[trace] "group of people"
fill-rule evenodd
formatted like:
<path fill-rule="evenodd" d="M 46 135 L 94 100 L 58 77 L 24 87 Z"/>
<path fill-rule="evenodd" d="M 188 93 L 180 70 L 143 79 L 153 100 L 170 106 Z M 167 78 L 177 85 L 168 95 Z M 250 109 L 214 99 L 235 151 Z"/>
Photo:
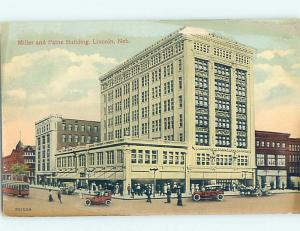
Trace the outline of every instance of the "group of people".
<path fill-rule="evenodd" d="M 146 203 L 152 203 L 151 196 L 154 192 L 153 191 L 153 185 L 151 184 L 142 184 L 144 185 L 139 184 L 135 184 L 132 188 L 129 184 L 127 187 L 127 192 L 129 196 L 130 194 L 132 199 L 133 197 L 134 199 L 135 195 L 143 196 L 145 194 L 147 197 Z M 164 203 L 171 203 L 171 199 L 172 193 L 177 193 L 177 205 L 179 206 L 183 206 L 182 197 L 182 190 L 180 185 L 176 185 L 176 191 L 174 191 L 174 188 L 171 188 L 171 185 L 166 183 L 167 184 L 162 185 L 161 190 L 159 190 L 155 191 L 159 193 L 159 195 L 166 195 L 167 197 L 167 201 Z M 157 187 L 158 190 L 161 187 Z"/>
<path fill-rule="evenodd" d="M 127 187 L 127 192 L 133 199 L 136 195 L 140 196 L 147 195 L 149 191 L 150 191 L 152 195 L 154 192 L 154 185 L 152 184 L 144 184 L 136 183 L 131 186 L 129 183 Z M 163 195 L 167 195 L 169 190 L 171 194 L 172 193 L 177 193 L 179 188 L 182 193 L 183 186 L 179 183 L 174 182 L 173 184 L 169 183 L 157 184 L 155 188 L 155 194 L 156 193 L 161 196 Z"/>
<path fill-rule="evenodd" d="M 49 189 L 49 193 L 48 200 L 49 202 L 53 202 L 54 201 L 52 193 L 52 191 L 53 190 Z M 57 192 L 57 197 L 60 203 L 62 203 L 62 197 L 61 192 L 59 189 Z"/>

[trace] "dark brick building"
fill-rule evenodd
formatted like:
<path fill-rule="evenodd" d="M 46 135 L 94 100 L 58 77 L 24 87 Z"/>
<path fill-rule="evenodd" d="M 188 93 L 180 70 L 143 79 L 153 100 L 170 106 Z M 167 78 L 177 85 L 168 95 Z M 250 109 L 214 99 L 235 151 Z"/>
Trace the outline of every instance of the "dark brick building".
<path fill-rule="evenodd" d="M 289 141 L 289 152 L 287 160 L 287 166 L 288 182 L 288 186 L 291 188 L 300 188 L 300 138 L 290 138 Z"/>
<path fill-rule="evenodd" d="M 274 188 L 280 188 L 285 187 L 292 188 L 296 188 L 300 187 L 300 138 L 290 138 L 290 134 L 286 133 L 273 132 L 265 131 L 255 131 L 256 143 L 256 153 L 257 175 L 257 182 L 260 186 L 264 186 L 266 184 L 271 186 Z"/>
<path fill-rule="evenodd" d="M 284 133 L 273 132 L 263 131 L 255 131 L 256 145 L 256 153 L 257 175 L 257 184 L 261 186 L 269 185 L 273 188 L 286 188 L 287 184 L 287 161 L 289 153 L 288 147 L 290 134 Z"/>
<path fill-rule="evenodd" d="M 26 164 L 28 167 L 28 171 L 25 176 L 24 179 L 30 183 L 34 183 L 35 169 L 35 146 L 28 145 L 24 145 L 21 141 L 19 141 L 15 149 L 13 149 L 10 155 L 3 157 L 3 174 L 6 175 L 13 175 L 12 168 L 13 165 L 17 163 L 22 164 Z"/>

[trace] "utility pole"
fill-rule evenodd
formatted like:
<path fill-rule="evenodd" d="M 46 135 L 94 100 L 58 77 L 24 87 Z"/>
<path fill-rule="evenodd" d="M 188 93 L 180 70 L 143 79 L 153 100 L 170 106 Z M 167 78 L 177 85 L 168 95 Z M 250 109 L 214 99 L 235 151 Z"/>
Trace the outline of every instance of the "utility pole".
<path fill-rule="evenodd" d="M 150 168 L 150 171 L 153 171 L 154 175 L 154 186 L 153 193 L 153 197 L 155 197 L 156 185 L 156 171 L 158 171 L 158 168 Z"/>

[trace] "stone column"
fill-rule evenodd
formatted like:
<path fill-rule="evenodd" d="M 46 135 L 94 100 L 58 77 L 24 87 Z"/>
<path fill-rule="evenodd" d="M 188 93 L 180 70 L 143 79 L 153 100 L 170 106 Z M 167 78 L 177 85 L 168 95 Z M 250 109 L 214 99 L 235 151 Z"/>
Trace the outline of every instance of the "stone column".
<path fill-rule="evenodd" d="M 131 188 L 132 187 L 131 182 L 131 177 L 132 173 L 131 168 L 131 151 L 128 146 L 125 146 L 124 150 L 123 148 L 124 156 L 124 166 L 123 173 L 124 175 L 123 180 L 123 184 L 124 194 L 127 194 L 127 187 L 129 184 Z"/>

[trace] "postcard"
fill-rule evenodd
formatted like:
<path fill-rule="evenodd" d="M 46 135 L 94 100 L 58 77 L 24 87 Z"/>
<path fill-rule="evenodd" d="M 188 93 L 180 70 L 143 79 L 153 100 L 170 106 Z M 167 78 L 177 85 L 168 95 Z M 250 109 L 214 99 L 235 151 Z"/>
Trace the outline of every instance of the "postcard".
<path fill-rule="evenodd" d="M 46 216 L 179 215 L 300 213 L 300 67 L 299 20 L 293 19 L 269 20 L 234 20 L 100 21 L 44 22 L 0 22 L 1 46 L 2 159 L 1 180 L 3 213 L 8 216 Z"/>

